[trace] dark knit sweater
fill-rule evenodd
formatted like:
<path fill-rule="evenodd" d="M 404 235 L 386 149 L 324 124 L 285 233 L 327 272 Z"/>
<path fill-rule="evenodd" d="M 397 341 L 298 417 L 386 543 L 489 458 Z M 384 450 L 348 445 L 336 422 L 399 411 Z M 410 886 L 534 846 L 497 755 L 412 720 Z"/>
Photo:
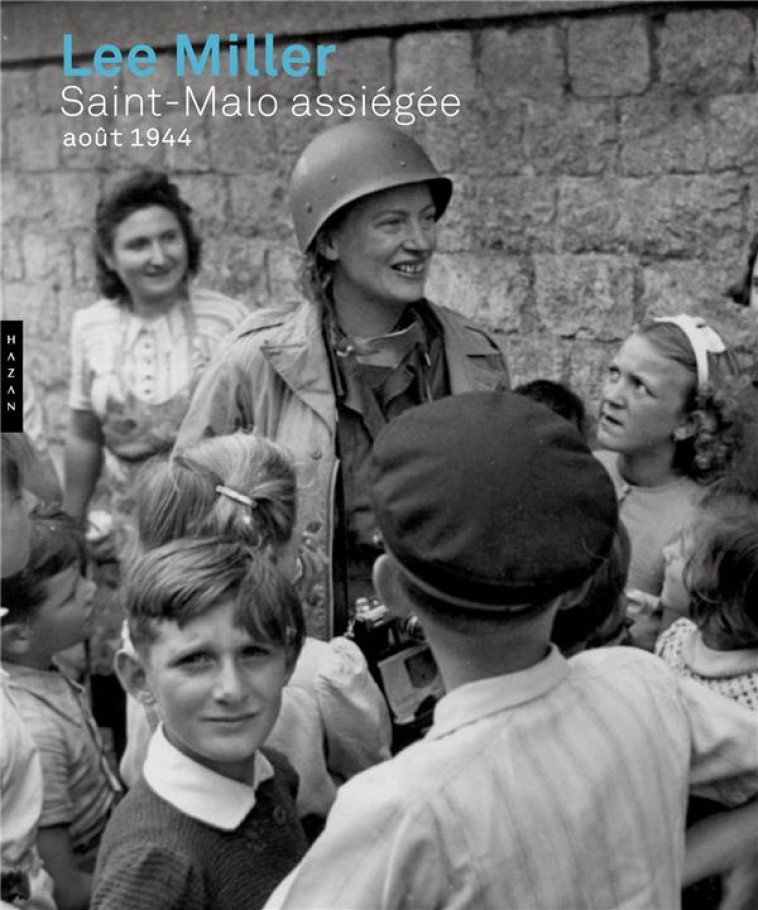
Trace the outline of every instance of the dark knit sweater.
<path fill-rule="evenodd" d="M 121 802 L 111 817 L 101 843 L 93 887 L 91 910 L 253 910 L 262 906 L 275 887 L 294 867 L 305 852 L 307 843 L 295 809 L 297 777 L 289 762 L 279 753 L 266 749 L 265 754 L 274 767 L 275 777 L 260 784 L 256 791 L 256 804 L 237 829 L 228 832 L 216 829 L 182 813 L 155 793 L 142 778 Z"/>

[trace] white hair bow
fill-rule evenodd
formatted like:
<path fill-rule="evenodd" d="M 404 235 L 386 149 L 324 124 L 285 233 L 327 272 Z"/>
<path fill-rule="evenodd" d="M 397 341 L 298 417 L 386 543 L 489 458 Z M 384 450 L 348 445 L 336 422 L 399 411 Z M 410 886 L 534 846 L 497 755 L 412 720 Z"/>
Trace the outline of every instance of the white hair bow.
<path fill-rule="evenodd" d="M 709 382 L 709 368 L 708 353 L 716 354 L 723 353 L 726 348 L 721 336 L 700 317 L 687 314 L 680 314 L 675 316 L 655 317 L 653 321 L 659 323 L 667 323 L 675 325 L 684 332 L 692 348 L 696 361 L 698 386 L 701 387 Z"/>

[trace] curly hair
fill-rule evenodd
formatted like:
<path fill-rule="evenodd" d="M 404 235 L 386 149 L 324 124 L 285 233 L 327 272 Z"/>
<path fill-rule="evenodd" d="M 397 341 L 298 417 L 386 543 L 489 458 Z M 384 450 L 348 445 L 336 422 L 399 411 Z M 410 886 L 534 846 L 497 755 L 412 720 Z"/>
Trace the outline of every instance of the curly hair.
<path fill-rule="evenodd" d="M 693 531 L 693 547 L 684 569 L 684 580 L 690 595 L 692 617 L 700 629 L 709 632 L 734 649 L 758 646 L 758 494 L 739 494 L 725 488 L 700 507 Z"/>
<path fill-rule="evenodd" d="M 699 482 L 706 483 L 721 475 L 729 464 L 732 448 L 731 434 L 732 420 L 730 413 L 732 380 L 740 373 L 735 356 L 727 350 L 719 354 L 708 353 L 709 371 L 709 382 L 699 386 L 697 380 L 697 362 L 689 340 L 679 327 L 671 323 L 649 322 L 641 325 L 635 331 L 644 337 L 663 356 L 683 366 L 691 375 L 691 383 L 686 393 L 683 409 L 687 419 L 689 433 L 687 438 L 676 440 L 672 467 L 677 472 Z"/>
<path fill-rule="evenodd" d="M 758 256 L 758 232 L 753 237 L 749 245 L 746 270 L 740 281 L 729 290 L 729 295 L 736 304 L 747 307 L 750 303 L 750 294 L 754 270 Z"/>
<path fill-rule="evenodd" d="M 122 301 L 128 300 L 128 292 L 117 273 L 108 266 L 105 257 L 112 251 L 115 234 L 119 224 L 136 211 L 152 206 L 159 206 L 171 212 L 179 223 L 186 243 L 189 275 L 195 275 L 200 265 L 201 241 L 194 229 L 191 218 L 192 209 L 181 197 L 177 186 L 171 182 L 165 173 L 148 170 L 140 170 L 119 183 L 101 198 L 96 207 L 93 244 L 97 285 L 105 297 Z"/>

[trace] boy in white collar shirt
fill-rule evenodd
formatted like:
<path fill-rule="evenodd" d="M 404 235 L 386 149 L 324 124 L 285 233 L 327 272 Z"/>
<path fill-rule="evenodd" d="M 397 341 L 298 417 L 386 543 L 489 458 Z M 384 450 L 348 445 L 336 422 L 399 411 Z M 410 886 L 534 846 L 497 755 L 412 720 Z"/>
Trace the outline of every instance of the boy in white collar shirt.
<path fill-rule="evenodd" d="M 303 642 L 304 623 L 299 600 L 292 586 L 266 558 L 233 541 L 220 538 L 175 541 L 138 557 L 130 566 L 124 591 L 130 637 L 136 653 L 119 652 L 116 671 L 128 691 L 142 702 L 155 703 L 163 719 L 150 744 L 143 775 L 117 809 L 104 835 L 96 871 L 92 910 L 150 907 L 155 910 L 236 910 L 241 906 L 258 907 L 305 852 L 306 840 L 294 806 L 298 778 L 285 758 L 273 750 L 259 749 L 271 731 L 280 708 L 282 690 L 292 671 Z"/>
<path fill-rule="evenodd" d="M 390 908 L 500 910 L 615 907 L 671 910 L 679 906 L 684 860 L 684 820 L 688 790 L 734 806 L 758 794 L 758 728 L 750 711 L 674 674 L 654 656 L 633 648 L 599 648 L 565 660 L 549 639 L 556 611 L 576 603 L 586 582 L 608 557 L 618 522 L 613 485 L 575 428 L 543 406 L 511 393 L 471 393 L 443 399 L 408 411 L 388 424 L 374 443 L 372 501 L 387 551 L 374 566 L 375 589 L 389 607 L 418 614 L 448 691 L 436 706 L 434 723 L 424 740 L 346 783 L 339 792 L 324 831 L 301 864 L 274 893 L 266 907 L 386 910 Z"/>

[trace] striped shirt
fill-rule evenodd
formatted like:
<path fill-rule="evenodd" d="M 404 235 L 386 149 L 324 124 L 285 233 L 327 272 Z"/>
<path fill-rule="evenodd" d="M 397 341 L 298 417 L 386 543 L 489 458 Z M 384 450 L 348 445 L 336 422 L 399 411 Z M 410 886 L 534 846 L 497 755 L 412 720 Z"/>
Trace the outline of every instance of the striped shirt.
<path fill-rule="evenodd" d="M 453 690 L 440 701 L 428 736 L 385 763 L 359 775 L 341 787 L 324 832 L 299 866 L 272 895 L 266 907 L 393 908 L 449 908 L 479 910 L 541 910 L 595 908 L 678 909 L 684 850 L 685 811 L 689 790 L 733 806 L 758 793 L 758 724 L 754 714 L 691 681 L 678 678 L 656 657 L 633 648 L 596 649 L 566 661 L 554 647 L 546 659 L 525 671 L 477 681 Z"/>
<path fill-rule="evenodd" d="M 206 289 L 191 287 L 189 294 L 189 307 L 178 305 L 156 319 L 145 320 L 114 300 L 103 299 L 74 313 L 71 334 L 71 354 L 72 362 L 69 404 L 72 409 L 90 411 L 102 418 L 106 413 L 109 399 L 122 400 L 124 389 L 132 392 L 138 400 L 152 404 L 160 404 L 186 388 L 210 359 L 221 341 L 247 314 L 246 306 L 237 301 Z"/>
<path fill-rule="evenodd" d="M 3 666 L 7 674 L 6 683 L 17 709 L 36 745 L 41 759 L 44 787 L 43 804 L 39 824 L 40 828 L 62 825 L 67 826 L 74 850 L 84 868 L 92 858 L 121 787 L 107 765 L 97 727 L 87 704 L 84 689 L 57 670 L 42 671 L 8 663 Z"/>

